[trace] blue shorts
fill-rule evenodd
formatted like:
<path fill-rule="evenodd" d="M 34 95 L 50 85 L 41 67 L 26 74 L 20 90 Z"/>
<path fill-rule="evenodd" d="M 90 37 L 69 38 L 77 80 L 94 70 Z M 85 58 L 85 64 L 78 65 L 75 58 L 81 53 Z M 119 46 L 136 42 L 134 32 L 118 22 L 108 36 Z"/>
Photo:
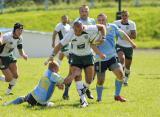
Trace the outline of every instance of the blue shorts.
<path fill-rule="evenodd" d="M 101 73 L 105 72 L 108 68 L 110 71 L 111 71 L 115 69 L 120 67 L 121 65 L 119 62 L 118 57 L 112 57 L 112 58 L 106 61 L 100 61 L 95 63 L 95 71 Z"/>

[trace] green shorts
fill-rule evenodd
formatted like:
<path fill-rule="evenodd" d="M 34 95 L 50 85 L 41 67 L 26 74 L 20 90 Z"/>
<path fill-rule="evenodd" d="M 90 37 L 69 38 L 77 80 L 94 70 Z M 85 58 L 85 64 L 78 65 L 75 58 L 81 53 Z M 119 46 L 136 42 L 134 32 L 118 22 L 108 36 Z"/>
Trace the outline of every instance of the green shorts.
<path fill-rule="evenodd" d="M 116 50 L 118 54 L 119 51 L 123 51 L 125 55 L 125 58 L 130 59 L 132 59 L 133 55 L 133 48 L 131 47 L 123 47 L 119 45 L 116 45 Z"/>
<path fill-rule="evenodd" d="M 81 68 L 79 69 L 85 68 L 89 66 L 95 65 L 94 64 L 94 58 L 92 54 L 84 56 L 78 56 L 73 54 L 69 54 L 69 63 L 71 66 L 75 66 Z"/>
<path fill-rule="evenodd" d="M 11 63 L 16 63 L 17 62 L 16 57 L 15 57 L 12 55 L 8 56 L 3 57 L 5 56 L 0 56 L 0 69 L 3 70 L 8 68 Z"/>

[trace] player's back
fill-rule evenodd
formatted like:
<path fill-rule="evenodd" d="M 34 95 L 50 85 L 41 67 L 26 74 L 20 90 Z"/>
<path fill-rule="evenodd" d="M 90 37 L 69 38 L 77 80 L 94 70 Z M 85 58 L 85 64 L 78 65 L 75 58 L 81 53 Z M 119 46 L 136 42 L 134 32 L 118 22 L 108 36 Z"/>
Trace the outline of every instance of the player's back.
<path fill-rule="evenodd" d="M 52 95 L 55 88 L 56 83 L 59 82 L 60 79 L 61 81 L 62 77 L 56 73 L 53 72 L 49 70 L 47 70 L 45 74 L 40 80 L 38 84 L 32 92 L 31 95 L 32 93 L 32 95 L 36 100 L 38 102 L 41 104 L 46 104 L 46 103 L 50 98 Z"/>

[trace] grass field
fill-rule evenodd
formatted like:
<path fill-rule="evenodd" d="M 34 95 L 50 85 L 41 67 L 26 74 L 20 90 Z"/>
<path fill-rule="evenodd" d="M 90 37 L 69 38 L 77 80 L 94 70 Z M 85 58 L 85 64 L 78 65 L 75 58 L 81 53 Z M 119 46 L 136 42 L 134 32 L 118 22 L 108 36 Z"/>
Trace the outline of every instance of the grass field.
<path fill-rule="evenodd" d="M 45 58 L 30 59 L 26 62 L 20 58 L 18 61 L 20 76 L 19 80 L 16 86 L 13 91 L 14 95 L 6 96 L 4 93 L 8 85 L 5 83 L 0 82 L 0 95 L 3 99 L 0 103 L 0 117 L 47 117 L 105 117 L 160 117 L 159 104 L 160 106 L 160 93 L 159 95 L 160 89 L 159 85 L 160 83 L 160 50 L 155 51 L 151 50 L 143 50 L 141 51 L 137 50 L 134 54 L 134 58 L 133 62 L 132 71 L 128 87 L 123 87 L 122 95 L 128 99 L 128 102 L 124 103 L 116 102 L 113 100 L 114 90 L 114 78 L 115 78 L 111 72 L 108 72 L 106 77 L 105 88 L 103 94 L 103 101 L 97 104 L 96 99 L 92 100 L 88 100 L 89 106 L 83 109 L 79 107 L 79 98 L 75 88 L 75 83 L 72 84 L 70 92 L 70 101 L 63 101 L 61 97 L 63 92 L 63 91 L 56 89 L 54 94 L 51 100 L 55 103 L 55 107 L 52 108 L 30 107 L 26 103 L 16 106 L 12 105 L 4 108 L 1 104 L 6 101 L 12 100 L 18 96 L 24 95 L 31 91 L 35 86 L 46 68 L 43 64 Z M 65 77 L 67 74 L 68 70 L 66 58 L 61 67 L 60 73 Z M 95 89 L 96 79 L 91 86 L 92 93 L 96 98 L 96 93 Z"/>

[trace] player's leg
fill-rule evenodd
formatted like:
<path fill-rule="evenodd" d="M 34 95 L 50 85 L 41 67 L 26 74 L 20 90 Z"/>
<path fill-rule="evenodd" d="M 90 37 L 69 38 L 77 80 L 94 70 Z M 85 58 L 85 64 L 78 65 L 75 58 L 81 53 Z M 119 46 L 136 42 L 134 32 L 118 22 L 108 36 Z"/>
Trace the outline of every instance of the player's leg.
<path fill-rule="evenodd" d="M 103 86 L 105 79 L 105 73 L 107 69 L 107 65 L 108 67 L 107 63 L 109 62 L 105 61 L 101 61 L 103 62 L 96 62 L 95 65 L 95 69 L 97 76 L 97 82 L 96 86 L 97 96 L 97 100 L 99 103 L 102 99 Z"/>
<path fill-rule="evenodd" d="M 125 51 L 125 76 L 124 85 L 127 86 L 128 85 L 128 81 L 130 73 L 130 69 L 132 62 L 133 53 L 133 49 L 131 48 L 126 48 Z"/>
<path fill-rule="evenodd" d="M 105 72 L 97 72 L 97 82 L 96 86 L 97 96 L 97 100 L 99 103 L 102 99 L 103 85 L 105 81 Z"/>
<path fill-rule="evenodd" d="M 13 104 L 20 104 L 24 102 L 25 102 L 25 96 L 21 96 L 19 97 L 14 100 L 9 102 L 6 102 L 2 105 L 7 106 Z"/>
<path fill-rule="evenodd" d="M 9 69 L 9 58 L 7 57 L 1 57 L 0 60 L 0 68 L 4 76 L 0 76 L 0 80 L 6 82 L 10 82 L 12 80 L 13 76 L 10 70 Z"/>
<path fill-rule="evenodd" d="M 121 64 L 122 64 L 123 70 L 125 67 L 125 54 L 123 50 L 123 47 L 122 47 L 118 45 L 116 45 L 116 49 L 118 56 L 119 59 Z"/>
<path fill-rule="evenodd" d="M 62 61 L 63 60 L 64 56 L 63 52 L 60 51 L 58 55 L 58 57 L 57 61 L 60 66 Z"/>
<path fill-rule="evenodd" d="M 64 100 L 68 100 L 69 98 L 69 90 L 71 83 L 69 84 L 65 84 L 65 89 L 63 94 L 63 98 Z M 69 66 L 69 71 L 68 76 L 72 75 L 71 74 L 71 66 Z"/>
<path fill-rule="evenodd" d="M 5 69 L 1 70 L 4 76 L 0 77 L 0 80 L 6 82 L 10 82 L 13 78 L 12 72 L 8 69 L 10 68 Z"/>
<path fill-rule="evenodd" d="M 89 99 L 94 99 L 93 94 L 92 96 L 90 89 L 89 91 L 89 87 L 93 80 L 94 76 L 94 67 L 95 66 L 91 65 L 89 66 L 84 69 L 85 75 L 85 86 L 87 87 L 86 94 Z"/>
<path fill-rule="evenodd" d="M 18 77 L 18 71 L 17 67 L 16 62 L 12 62 L 14 63 L 9 64 L 9 68 L 12 73 L 13 77 L 9 84 L 8 88 L 6 92 L 6 94 L 10 94 L 13 88 L 16 84 Z"/>
<path fill-rule="evenodd" d="M 86 88 L 83 82 L 82 81 L 82 76 L 80 75 L 78 76 L 76 76 L 75 79 L 77 91 L 80 97 L 81 107 L 83 107 L 83 108 L 87 106 L 88 106 L 88 104 L 85 96 Z M 77 69 L 79 72 L 79 69 L 82 73 L 82 70 L 80 68 L 73 66 L 72 66 L 71 70 L 72 68 L 72 73 L 77 72 Z"/>
<path fill-rule="evenodd" d="M 81 58 L 82 60 L 84 70 L 85 76 L 85 82 L 86 80 L 85 85 L 87 87 L 86 94 L 89 99 L 94 99 L 93 94 L 92 96 L 90 89 L 89 91 L 89 87 L 92 82 L 94 78 L 95 73 L 94 66 L 94 59 L 93 55 L 89 55 L 85 56 Z"/>
<path fill-rule="evenodd" d="M 120 96 L 122 86 L 124 78 L 124 74 L 123 69 L 121 65 L 121 63 L 120 65 L 117 61 L 116 63 L 113 63 L 110 67 L 110 68 L 117 78 L 116 77 L 115 84 L 115 100 L 118 101 L 125 102 L 126 100 L 126 99 Z"/>

